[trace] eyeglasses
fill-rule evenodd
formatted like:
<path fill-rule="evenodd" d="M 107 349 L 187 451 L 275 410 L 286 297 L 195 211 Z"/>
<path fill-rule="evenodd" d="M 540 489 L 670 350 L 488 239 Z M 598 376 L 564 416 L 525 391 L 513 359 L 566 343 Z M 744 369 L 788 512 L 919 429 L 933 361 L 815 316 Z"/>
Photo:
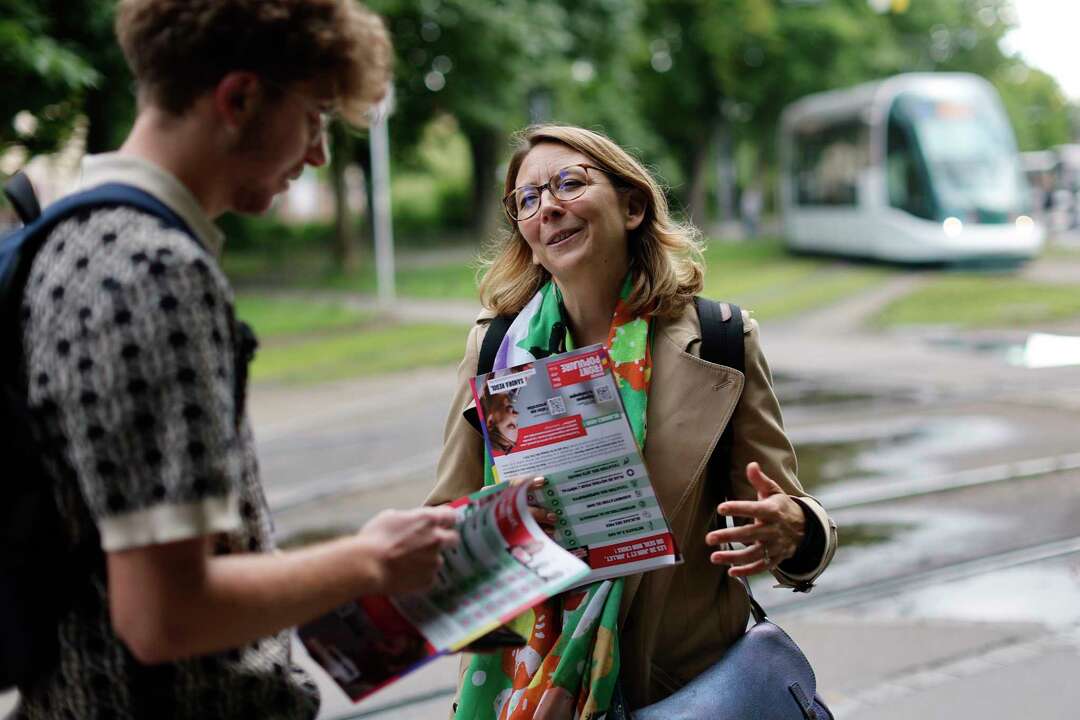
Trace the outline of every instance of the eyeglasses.
<path fill-rule="evenodd" d="M 330 125 L 338 116 L 337 111 L 298 92 L 266 78 L 261 78 L 262 82 L 282 95 L 294 100 L 302 106 L 307 118 L 308 138 L 309 146 L 323 143 Z"/>
<path fill-rule="evenodd" d="M 550 191 L 553 197 L 561 201 L 571 201 L 582 196 L 589 185 L 593 184 L 589 174 L 590 169 L 603 173 L 602 169 L 586 164 L 577 164 L 563 168 L 549 178 L 548 182 L 542 186 L 524 185 L 515 189 L 502 199 L 505 211 L 512 222 L 519 222 L 530 218 L 536 214 L 540 208 L 542 192 L 546 189 Z"/>

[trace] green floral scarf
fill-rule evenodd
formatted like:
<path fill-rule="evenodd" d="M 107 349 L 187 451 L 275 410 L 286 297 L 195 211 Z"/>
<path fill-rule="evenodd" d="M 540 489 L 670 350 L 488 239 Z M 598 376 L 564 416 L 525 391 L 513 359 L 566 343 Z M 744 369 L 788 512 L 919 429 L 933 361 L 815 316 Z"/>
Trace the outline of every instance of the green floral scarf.
<path fill-rule="evenodd" d="M 600 582 L 562 594 L 522 614 L 512 624 L 528 641 L 526 647 L 473 657 L 463 677 L 455 720 L 531 720 L 539 708 L 563 710 L 559 715 L 587 720 L 602 720 L 609 709 L 619 672 L 619 642 L 617 624 L 623 589 L 623 579 Z M 648 390 L 651 377 L 650 316 L 633 316 L 626 307 L 632 280 L 626 277 L 610 328 L 607 345 L 622 400 L 638 446 L 644 449 Z M 520 313 L 508 331 L 497 354 L 494 369 L 503 369 L 571 349 L 560 290 L 549 281 Z M 485 486 L 494 482 L 492 457 L 485 450 Z"/>

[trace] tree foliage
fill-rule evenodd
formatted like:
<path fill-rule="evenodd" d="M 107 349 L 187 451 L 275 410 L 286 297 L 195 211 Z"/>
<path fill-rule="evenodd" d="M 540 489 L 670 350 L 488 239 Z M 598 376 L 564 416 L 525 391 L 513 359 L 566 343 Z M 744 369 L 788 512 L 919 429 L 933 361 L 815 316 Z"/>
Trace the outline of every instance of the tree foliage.
<path fill-rule="evenodd" d="M 470 148 L 472 187 L 468 214 L 479 233 L 497 216 L 498 166 L 507 151 L 509 134 L 534 120 L 554 120 L 598 128 L 636 150 L 670 182 L 676 197 L 699 214 L 717 151 L 768 165 L 773 161 L 776 126 L 782 107 L 804 95 L 909 71 L 967 71 L 990 78 L 1000 91 L 1023 148 L 1038 148 L 1068 141 L 1075 113 L 1052 78 L 1003 53 L 999 42 L 1015 22 L 1010 0 L 916 0 L 892 5 L 903 12 L 877 12 L 867 0 L 481 0 L 370 0 L 369 5 L 387 19 L 396 47 L 396 110 L 390 125 L 395 162 L 411 164 L 425 128 L 438 118 L 453 117 Z M 0 64 L 9 83 L 0 101 L 0 144 L 23 143 L 33 153 L 54 149 L 81 113 L 90 119 L 90 149 L 101 150 L 118 143 L 133 113 L 129 77 L 112 35 L 112 0 L 0 0 Z M 16 131 L 14 118 L 24 112 L 37 120 L 34 134 Z M 366 143 L 355 143 L 355 157 L 364 160 Z"/>

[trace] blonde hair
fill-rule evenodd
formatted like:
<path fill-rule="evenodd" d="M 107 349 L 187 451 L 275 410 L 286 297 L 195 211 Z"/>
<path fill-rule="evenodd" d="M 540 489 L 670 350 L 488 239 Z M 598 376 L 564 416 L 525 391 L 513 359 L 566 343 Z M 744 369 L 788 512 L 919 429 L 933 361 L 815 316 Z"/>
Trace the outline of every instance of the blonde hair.
<path fill-rule="evenodd" d="M 515 136 L 517 147 L 509 163 L 505 180 L 505 194 L 512 191 L 521 165 L 530 151 L 541 143 L 561 144 L 585 155 L 606 173 L 619 192 L 638 191 L 644 198 L 646 207 L 642 224 L 628 235 L 632 287 L 629 309 L 635 314 L 650 311 L 658 317 L 675 318 L 703 287 L 704 269 L 700 232 L 691 225 L 677 222 L 670 215 L 667 200 L 659 184 L 639 161 L 606 136 L 580 127 L 557 125 L 539 125 L 526 128 Z M 499 315 L 517 314 L 550 277 L 547 270 L 533 262 L 531 249 L 513 222 L 509 230 L 491 246 L 481 259 L 482 279 L 479 286 L 481 303 Z"/>
<path fill-rule="evenodd" d="M 326 78 L 332 82 L 340 115 L 354 125 L 368 124 L 368 110 L 385 96 L 391 77 L 393 52 L 390 39 L 382 19 L 354 0 L 121 0 L 117 8 L 115 27 L 118 40 L 137 83 L 140 96 L 176 115 L 184 113 L 201 94 L 213 88 L 227 72 L 244 70 L 252 72 L 283 86 L 302 81 Z"/>

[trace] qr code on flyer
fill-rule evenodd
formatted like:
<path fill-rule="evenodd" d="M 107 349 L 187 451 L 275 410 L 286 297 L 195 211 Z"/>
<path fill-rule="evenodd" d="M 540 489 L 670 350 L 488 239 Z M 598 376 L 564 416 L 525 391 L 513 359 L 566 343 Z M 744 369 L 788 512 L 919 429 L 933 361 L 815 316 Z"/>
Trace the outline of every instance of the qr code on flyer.
<path fill-rule="evenodd" d="M 594 393 L 597 403 L 609 402 L 612 398 L 612 393 L 610 385 L 602 384 L 594 388 Z"/>
<path fill-rule="evenodd" d="M 547 401 L 548 412 L 553 416 L 561 415 L 566 413 L 565 400 L 561 397 L 557 396 L 549 399 Z"/>

